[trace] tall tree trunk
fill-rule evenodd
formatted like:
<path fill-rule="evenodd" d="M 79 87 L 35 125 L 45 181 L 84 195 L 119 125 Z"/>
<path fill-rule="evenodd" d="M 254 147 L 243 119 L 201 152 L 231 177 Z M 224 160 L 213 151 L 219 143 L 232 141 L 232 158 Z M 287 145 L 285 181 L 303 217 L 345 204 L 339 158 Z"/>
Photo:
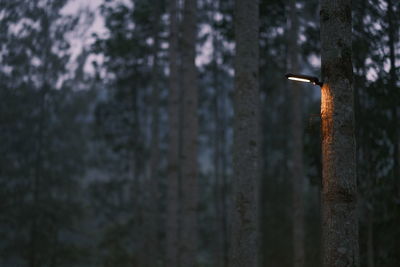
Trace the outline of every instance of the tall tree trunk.
<path fill-rule="evenodd" d="M 127 106 L 128 111 L 133 115 L 133 121 L 132 134 L 135 138 L 132 138 L 132 148 L 130 160 L 131 160 L 130 169 L 132 182 L 133 198 L 132 202 L 133 206 L 132 209 L 135 213 L 136 220 L 139 226 L 138 228 L 134 229 L 136 240 L 141 243 L 145 238 L 145 234 L 142 230 L 145 218 L 145 211 L 143 204 L 142 194 L 145 190 L 142 183 L 142 178 L 145 171 L 143 167 L 143 149 L 141 146 L 144 142 L 144 138 L 142 132 L 142 125 L 146 125 L 140 120 L 141 115 L 140 110 L 140 104 L 143 97 L 137 89 L 136 84 L 132 84 L 127 90 L 129 90 L 129 106 Z M 143 253 L 144 247 L 139 247 L 141 249 L 135 250 L 133 265 L 143 266 L 145 261 Z M 137 80 L 138 70 L 138 63 L 135 61 L 132 68 L 133 75 L 133 81 Z M 145 244 L 139 243 L 143 246 Z"/>
<path fill-rule="evenodd" d="M 159 166 L 160 162 L 159 143 L 159 79 L 160 81 L 158 61 L 159 43 L 159 35 L 160 5 L 160 1 L 154 1 L 154 11 L 153 16 L 154 20 L 152 24 L 153 28 L 153 36 L 154 40 L 153 45 L 152 87 L 151 104 L 151 134 L 150 153 L 149 176 L 147 178 L 144 195 L 146 195 L 145 202 L 146 210 L 144 211 L 146 216 L 145 220 L 144 229 L 143 229 L 146 235 L 144 241 L 144 248 L 143 255 L 145 255 L 145 266 L 150 267 L 157 266 L 157 261 L 159 254 L 159 249 L 157 237 L 158 231 L 158 212 L 159 194 L 158 190 L 159 180 Z"/>
<path fill-rule="evenodd" d="M 224 158 L 225 146 L 224 116 L 225 108 L 223 104 L 224 98 L 223 92 L 224 88 L 221 84 L 219 72 L 218 60 L 220 57 L 220 42 L 218 30 L 214 29 L 212 35 L 213 54 L 212 71 L 212 78 L 213 88 L 215 93 L 214 98 L 214 118 L 215 122 L 214 135 L 214 154 L 215 198 L 215 237 L 216 239 L 214 253 L 214 265 L 220 267 L 224 267 L 228 264 L 226 247 L 226 212 L 225 193 L 224 189 L 226 176 L 226 159 Z M 219 1 L 215 0 L 210 15 L 210 23 L 213 23 L 219 12 Z"/>
<path fill-rule="evenodd" d="M 292 199 L 293 211 L 292 215 L 293 245 L 293 267 L 303 267 L 305 258 L 304 245 L 304 199 L 303 192 L 304 184 L 303 161 L 303 104 L 303 93 L 301 84 L 297 83 L 290 83 L 289 93 L 291 98 L 291 106 L 290 143 L 291 141 L 290 151 L 291 151 L 289 160 L 292 183 Z M 288 51 L 290 71 L 294 73 L 299 73 L 299 64 L 298 59 L 299 55 L 298 42 L 298 21 L 295 0 L 290 0 L 289 11 L 290 22 L 289 35 L 289 44 Z"/>
<path fill-rule="evenodd" d="M 169 0 L 170 29 L 169 44 L 169 85 L 168 108 L 169 132 L 168 155 L 168 165 L 167 202 L 166 238 L 166 267 L 178 267 L 178 204 L 179 190 L 178 186 L 179 174 L 178 168 L 179 152 L 179 98 L 178 69 L 178 35 L 177 12 L 177 0 Z"/>
<path fill-rule="evenodd" d="M 197 248 L 197 206 L 198 202 L 197 197 L 197 148 L 198 126 L 197 108 L 198 104 L 197 79 L 197 73 L 195 63 L 197 31 L 196 22 L 197 0 L 185 0 L 184 4 L 182 32 L 182 86 L 184 91 L 183 96 L 182 156 L 181 160 L 182 168 L 182 218 L 180 262 L 180 266 L 184 267 L 196 266 Z"/>
<path fill-rule="evenodd" d="M 47 90 L 48 86 L 45 79 L 43 81 L 43 87 L 39 93 L 40 97 L 39 102 L 39 120 L 36 149 L 36 156 L 34 173 L 33 182 L 33 215 L 30 232 L 30 241 L 29 264 L 30 267 L 36 267 L 40 265 L 38 254 L 38 249 L 37 244 L 39 237 L 38 235 L 40 226 L 40 222 L 37 221 L 40 216 L 40 199 L 41 183 L 43 172 L 43 149 L 45 120 L 46 104 L 46 100 Z M 43 78 L 44 78 L 48 75 L 43 74 Z"/>
<path fill-rule="evenodd" d="M 215 122 L 214 137 L 214 178 L 215 176 L 214 192 L 215 200 L 214 198 L 216 220 L 215 225 L 215 236 L 216 238 L 214 254 L 216 266 L 222 266 L 223 255 L 222 257 L 223 249 L 222 250 L 223 239 L 222 224 L 223 220 L 221 196 L 221 156 L 220 121 L 220 109 L 219 105 L 220 95 L 219 89 L 220 91 L 218 72 L 218 65 L 216 58 L 217 54 L 215 50 L 216 50 L 216 37 L 214 32 L 213 34 L 213 56 L 214 60 L 212 70 L 213 68 L 213 87 L 215 92 L 214 99 L 214 118 Z"/>
<path fill-rule="evenodd" d="M 399 89 L 397 86 L 398 78 L 396 68 L 396 36 L 398 36 L 398 27 L 395 26 L 395 16 L 394 11 L 393 0 L 388 0 L 387 3 L 388 4 L 387 9 L 388 27 L 389 25 L 388 32 L 389 38 L 388 42 L 389 48 L 390 70 L 389 87 L 392 103 L 391 104 L 392 122 L 390 127 L 392 132 L 391 134 L 392 138 L 393 149 L 393 170 L 392 168 L 394 194 L 399 198 L 400 196 L 400 148 L 399 133 L 400 135 L 399 126 L 400 110 L 399 106 L 400 96 Z M 398 237 L 395 242 L 397 248 L 400 246 L 400 240 Z M 395 3 L 398 1 L 394 1 Z"/>
<path fill-rule="evenodd" d="M 259 47 L 258 41 L 259 25 L 259 4 L 257 0 L 235 0 L 235 30 L 236 52 L 235 63 L 234 128 L 233 161 L 234 176 L 233 185 L 233 206 L 230 260 L 230 266 L 244 266 L 253 267 L 258 266 L 258 196 L 260 169 L 260 147 L 259 94 L 258 67 Z"/>
<path fill-rule="evenodd" d="M 220 192 L 221 209 L 221 214 L 222 248 L 222 255 L 223 259 L 221 267 L 228 267 L 229 259 L 228 247 L 229 243 L 228 236 L 228 207 L 227 198 L 228 176 L 228 147 L 226 129 L 228 128 L 227 107 L 227 102 L 229 98 L 227 88 L 228 87 L 220 87 L 220 91 L 221 89 L 219 106 L 220 108 L 220 120 L 219 135 L 221 150 L 221 179 Z"/>
<path fill-rule="evenodd" d="M 396 62 L 396 57 L 395 44 L 396 42 L 395 37 L 397 33 L 394 23 L 393 5 L 392 0 L 387 1 L 388 6 L 387 8 L 388 28 L 388 32 L 389 38 L 388 42 L 389 48 L 390 72 L 390 76 L 389 80 L 390 84 L 389 86 L 392 97 L 392 106 L 391 110 L 393 122 L 391 126 L 393 130 L 392 137 L 392 142 L 394 147 L 393 160 L 393 176 L 395 180 L 398 180 L 400 176 L 399 152 L 400 146 L 399 139 L 398 120 L 399 114 L 398 107 L 399 95 L 397 85 Z M 399 186 L 397 194 L 400 194 L 400 188 Z M 396 185 L 400 185 L 398 181 Z"/>
<path fill-rule="evenodd" d="M 46 124 L 46 118 L 47 106 L 46 99 L 50 86 L 48 83 L 48 75 L 49 67 L 48 60 L 51 47 L 49 38 L 50 24 L 47 12 L 46 12 L 41 21 L 42 28 L 45 38 L 43 42 L 43 52 L 42 59 L 44 63 L 41 75 L 42 81 L 42 87 L 40 92 L 38 92 L 39 96 L 39 112 L 38 131 L 36 139 L 36 155 L 33 182 L 33 215 L 30 232 L 29 265 L 31 267 L 35 267 L 40 266 L 40 256 L 38 252 L 38 247 L 37 243 L 40 238 L 39 234 L 40 224 L 39 219 L 41 214 L 37 214 L 42 212 L 40 207 L 41 195 L 41 190 L 43 175 L 43 152 L 45 143 L 44 142 L 44 135 Z"/>
<path fill-rule="evenodd" d="M 221 108 L 222 112 L 220 132 L 220 142 L 222 150 L 221 159 L 221 179 L 222 177 L 220 188 L 221 196 L 220 194 L 222 208 L 221 213 L 221 221 L 222 241 L 222 267 L 228 267 L 229 260 L 228 255 L 228 215 L 227 192 L 227 183 L 228 185 L 227 178 L 227 148 L 225 128 L 227 126 L 225 114 L 226 115 L 225 99 L 227 98 L 227 95 L 223 93 L 221 101 Z"/>
<path fill-rule="evenodd" d="M 324 84 L 322 88 L 321 105 L 322 131 L 322 157 L 323 163 L 322 206 L 323 250 L 324 248 L 323 267 L 359 266 L 358 221 L 356 212 L 357 188 L 355 169 L 354 115 L 353 110 L 353 93 L 352 50 L 352 39 L 351 0 L 321 0 L 321 46 L 322 72 Z"/>

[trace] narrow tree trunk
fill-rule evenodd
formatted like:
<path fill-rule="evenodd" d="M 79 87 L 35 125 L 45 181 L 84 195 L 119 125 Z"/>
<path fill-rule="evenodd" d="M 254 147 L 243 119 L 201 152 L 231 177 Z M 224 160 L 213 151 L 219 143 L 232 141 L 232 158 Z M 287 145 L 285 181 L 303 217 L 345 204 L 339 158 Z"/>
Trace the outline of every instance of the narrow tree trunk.
<path fill-rule="evenodd" d="M 395 26 L 395 13 L 393 4 L 393 0 L 387 0 L 388 7 L 387 8 L 388 28 L 388 32 L 389 38 L 388 42 L 389 48 L 390 70 L 389 87 L 392 103 L 391 104 L 391 113 L 392 117 L 391 130 L 393 150 L 393 167 L 392 169 L 394 194 L 400 197 L 400 148 L 399 133 L 400 135 L 399 127 L 400 109 L 399 105 L 400 97 L 399 88 L 397 87 L 398 77 L 396 70 L 396 36 L 398 36 L 398 27 Z M 399 247 L 400 245 L 400 240 L 398 237 L 395 242 L 396 246 Z"/>
<path fill-rule="evenodd" d="M 41 212 L 39 208 L 40 206 L 40 191 L 41 183 L 43 172 L 42 173 L 43 167 L 43 136 L 45 124 L 46 101 L 47 87 L 48 87 L 45 80 L 46 75 L 44 73 L 43 78 L 43 87 L 39 93 L 40 97 L 39 102 L 39 120 L 36 149 L 36 156 L 34 173 L 33 182 L 33 213 L 33 217 L 31 222 L 30 237 L 29 267 L 36 267 L 40 265 L 38 258 L 37 247 L 38 235 L 40 226 L 40 222 L 37 221 L 40 216 L 39 212 Z"/>
<path fill-rule="evenodd" d="M 215 122 L 214 137 L 214 178 L 215 176 L 214 192 L 215 216 L 215 236 L 216 238 L 214 254 L 216 266 L 222 266 L 223 253 L 222 246 L 223 241 L 222 230 L 222 222 L 223 220 L 221 196 L 221 156 L 220 123 L 219 100 L 220 96 L 219 92 L 220 88 L 218 84 L 218 68 L 216 58 L 216 51 L 215 53 L 216 46 L 216 42 L 217 41 L 213 40 L 213 56 L 214 60 L 213 65 L 213 86 L 215 91 L 214 100 L 214 118 Z M 215 38 L 215 34 L 213 34 L 213 39 Z"/>
<path fill-rule="evenodd" d="M 388 26 L 389 24 L 388 31 L 389 38 L 388 42 L 389 48 L 390 70 L 390 78 L 389 80 L 390 84 L 389 86 L 392 97 L 392 107 L 391 111 L 392 115 L 392 120 L 393 122 L 391 126 L 393 130 L 392 137 L 392 142 L 394 147 L 393 158 L 393 176 L 395 180 L 398 180 L 400 176 L 399 155 L 399 142 L 398 119 L 399 115 L 398 106 L 399 96 L 398 89 L 396 85 L 397 83 L 396 64 L 395 37 L 397 33 L 394 23 L 393 5 L 392 0 L 388 0 L 387 3 L 388 5 L 387 10 Z M 399 190 L 398 194 L 400 194 L 400 187 Z M 398 181 L 396 185 L 399 185 Z"/>
<path fill-rule="evenodd" d="M 41 24 L 45 38 L 43 44 L 43 52 L 42 59 L 45 63 L 43 67 L 41 75 L 42 81 L 42 87 L 39 93 L 39 114 L 38 131 L 36 139 L 37 142 L 36 147 L 36 155 L 33 182 L 33 215 L 30 233 L 30 238 L 29 267 L 36 267 L 41 265 L 39 258 L 37 243 L 40 237 L 39 234 L 40 224 L 39 220 L 41 211 L 40 206 L 42 177 L 43 175 L 43 165 L 44 135 L 46 123 L 46 114 L 47 110 L 46 101 L 46 97 L 50 86 L 48 83 L 48 71 L 49 69 L 48 60 L 51 47 L 49 38 L 50 24 L 47 13 L 42 17 Z"/>
<path fill-rule="evenodd" d="M 303 93 L 301 84 L 297 83 L 290 83 L 289 93 L 291 98 L 291 110 L 290 139 L 291 143 L 290 150 L 291 150 L 289 162 L 292 182 L 292 199 L 293 211 L 292 215 L 293 243 L 293 267 L 303 267 L 305 258 L 304 245 L 304 199 L 303 192 L 304 184 L 303 161 L 303 118 L 302 113 L 303 105 L 302 101 Z M 290 71 L 294 73 L 299 73 L 299 62 L 298 35 L 298 20 L 296 10 L 296 0 L 290 0 L 289 11 L 290 13 L 289 44 L 288 50 Z"/>
<path fill-rule="evenodd" d="M 159 78 L 158 54 L 159 50 L 159 35 L 160 5 L 160 1 L 154 1 L 154 11 L 153 16 L 154 20 L 152 24 L 153 28 L 153 36 L 154 40 L 153 45 L 152 87 L 151 104 L 151 134 L 150 153 L 149 176 L 147 179 L 145 187 L 146 189 L 144 193 L 146 197 L 144 205 L 147 206 L 145 213 L 145 224 L 143 224 L 145 234 L 143 255 L 145 255 L 145 266 L 150 267 L 157 266 L 157 261 L 159 254 L 159 249 L 157 236 L 158 230 L 158 212 L 159 194 L 158 190 L 159 180 L 159 163 L 160 165 L 159 141 Z"/>
<path fill-rule="evenodd" d="M 182 31 L 182 86 L 184 91 L 183 100 L 183 125 L 182 134 L 183 138 L 182 147 L 182 156 L 181 160 L 182 168 L 182 215 L 181 244 L 181 258 L 180 265 L 185 267 L 196 266 L 197 248 L 197 153 L 198 120 L 197 113 L 197 73 L 195 63 L 195 49 L 197 32 L 196 21 L 197 0 L 185 0 L 184 5 L 184 9 Z"/>
<path fill-rule="evenodd" d="M 322 149 L 323 171 L 322 196 L 322 212 L 323 246 L 324 251 L 323 266 L 328 267 L 338 267 L 359 266 L 358 221 L 356 212 L 357 188 L 355 169 L 354 115 L 353 110 L 353 94 L 352 51 L 351 0 L 321 0 L 321 47 L 322 71 L 324 84 L 322 88 L 321 105 L 322 131 Z"/>
<path fill-rule="evenodd" d="M 221 129 L 224 127 L 222 119 L 222 113 L 224 112 L 221 107 L 222 97 L 223 97 L 222 92 L 223 88 L 221 87 L 218 62 L 218 59 L 220 55 L 220 43 L 217 29 L 213 29 L 212 38 L 213 52 L 212 56 L 213 60 L 212 65 L 212 80 L 214 92 L 214 119 L 215 123 L 214 134 L 214 171 L 215 183 L 214 188 L 215 192 L 214 196 L 215 196 L 214 202 L 215 206 L 215 237 L 216 239 L 214 253 L 214 265 L 220 267 L 225 266 L 225 261 L 226 257 L 224 247 L 225 240 L 224 223 L 224 204 L 223 179 L 224 171 L 222 164 L 224 150 L 223 143 L 224 137 L 220 136 L 225 132 Z M 210 23 L 213 23 L 219 11 L 219 0 L 214 0 L 213 7 L 210 13 Z"/>
<path fill-rule="evenodd" d="M 228 149 L 226 131 L 228 127 L 227 118 L 227 103 L 228 95 L 227 88 L 221 87 L 221 91 L 220 108 L 221 111 L 220 116 L 220 130 L 219 134 L 221 149 L 221 189 L 220 187 L 221 196 L 220 194 L 222 208 L 221 215 L 221 219 L 222 229 L 221 227 L 222 235 L 222 247 L 223 267 L 228 267 L 229 260 L 228 249 L 228 215 L 227 191 L 228 181 L 228 173 L 227 175 L 228 167 L 228 158 L 227 160 Z"/>
<path fill-rule="evenodd" d="M 142 99 L 143 99 L 140 93 L 137 89 L 136 84 L 133 84 L 129 89 L 129 105 L 127 108 L 133 118 L 132 134 L 135 138 L 132 138 L 132 148 L 130 160 L 131 160 L 131 174 L 133 195 L 132 204 L 132 210 L 134 211 L 136 220 L 139 226 L 138 228 L 134 229 L 135 234 L 135 238 L 141 246 L 138 250 L 135 250 L 133 265 L 143 266 L 145 263 L 145 258 L 142 252 L 144 250 L 142 242 L 146 236 L 142 230 L 145 218 L 145 209 L 143 206 L 143 191 L 145 191 L 141 180 L 144 175 L 143 153 L 141 146 L 144 142 L 144 138 L 142 134 L 142 125 L 146 125 L 140 121 L 140 104 Z M 132 70 L 134 74 L 133 81 L 136 80 L 138 72 L 138 63 L 134 62 Z"/>
<path fill-rule="evenodd" d="M 177 0 L 169 0 L 170 29 L 169 44 L 169 85 L 168 108 L 169 132 L 168 155 L 168 168 L 167 173 L 168 177 L 167 190 L 167 204 L 166 239 L 166 267 L 178 267 L 178 197 L 179 195 L 178 180 L 179 139 L 179 88 L 177 75 L 178 73 L 178 41 L 177 10 Z"/>
<path fill-rule="evenodd" d="M 226 127 L 226 120 L 225 117 L 222 121 L 220 137 L 221 139 L 221 146 L 223 149 L 221 156 L 221 168 L 222 174 L 221 195 L 221 199 L 222 207 L 221 216 L 222 222 L 221 220 L 222 227 L 221 232 L 222 230 L 222 257 L 223 257 L 221 266 L 228 267 L 229 260 L 228 251 L 228 215 L 227 192 L 227 170 L 226 139 L 224 127 Z M 221 105 L 221 110 L 225 110 L 224 105 Z"/>
<path fill-rule="evenodd" d="M 259 4 L 257 0 L 236 0 L 235 7 L 235 29 L 236 51 L 235 63 L 234 130 L 233 159 L 234 176 L 233 187 L 233 206 L 230 263 L 232 267 L 241 266 L 253 267 L 258 266 L 258 190 L 260 171 L 260 143 L 259 132 L 260 128 L 259 113 L 259 91 L 258 76 L 259 68 L 258 64 L 259 50 L 258 40 L 259 26 Z"/>

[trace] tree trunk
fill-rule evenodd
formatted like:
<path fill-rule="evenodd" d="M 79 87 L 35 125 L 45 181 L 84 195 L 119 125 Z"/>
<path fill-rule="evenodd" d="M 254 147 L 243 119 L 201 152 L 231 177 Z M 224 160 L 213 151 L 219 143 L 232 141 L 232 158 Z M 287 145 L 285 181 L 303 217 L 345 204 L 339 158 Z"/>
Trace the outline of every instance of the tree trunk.
<path fill-rule="evenodd" d="M 195 63 L 195 48 L 197 36 L 196 19 L 197 0 L 185 0 L 184 5 L 184 9 L 182 31 L 182 86 L 184 91 L 183 96 L 182 156 L 181 160 L 182 168 L 182 214 L 181 245 L 181 257 L 180 266 L 184 267 L 196 266 L 197 248 L 197 158 L 197 138 L 198 134 L 197 99 L 197 73 Z"/>
<path fill-rule="evenodd" d="M 322 206 L 323 250 L 324 248 L 323 267 L 359 266 L 358 221 L 356 212 L 357 188 L 355 169 L 354 115 L 353 110 L 353 93 L 352 52 L 352 41 L 351 0 L 321 0 L 321 46 L 322 72 L 324 84 L 322 88 L 321 105 L 322 131 L 322 157 L 323 163 Z"/>
<path fill-rule="evenodd" d="M 259 98 L 258 64 L 259 50 L 258 37 L 259 29 L 259 3 L 255 0 L 236 0 L 235 5 L 235 29 L 236 51 L 235 63 L 234 128 L 233 161 L 234 178 L 233 185 L 233 206 L 230 260 L 230 267 L 242 266 L 254 267 L 258 265 L 258 190 L 260 170 L 260 145 Z"/>
<path fill-rule="evenodd" d="M 290 149 L 291 150 L 289 162 L 292 181 L 292 199 L 293 211 L 292 215 L 293 245 L 293 267 L 303 267 L 305 258 L 304 245 L 304 199 L 303 192 L 304 184 L 303 161 L 303 104 L 303 96 L 302 85 L 299 83 L 290 83 L 289 93 L 291 98 L 291 109 L 290 140 L 291 144 Z M 298 20 L 296 10 L 296 0 L 290 0 L 289 10 L 290 14 L 289 43 L 288 51 L 290 72 L 299 73 L 299 63 L 298 34 Z"/>
<path fill-rule="evenodd" d="M 41 197 L 41 191 L 43 175 L 43 164 L 44 160 L 43 153 L 45 143 L 44 142 L 44 134 L 46 126 L 47 115 L 47 103 L 46 99 L 50 86 L 48 83 L 48 76 L 49 67 L 48 60 L 51 47 L 49 38 L 50 22 L 47 14 L 44 15 L 41 21 L 42 30 L 43 30 L 45 38 L 43 44 L 43 62 L 45 62 L 41 75 L 42 81 L 42 87 L 39 93 L 39 111 L 38 132 L 36 138 L 36 155 L 33 180 L 33 215 L 30 232 L 30 244 L 29 261 L 28 265 L 31 267 L 36 267 L 41 265 L 37 242 L 38 242 L 40 238 L 39 234 L 40 224 L 39 220 L 42 212 L 40 207 Z"/>
<path fill-rule="evenodd" d="M 226 131 L 228 127 L 227 109 L 228 93 L 226 87 L 220 87 L 221 92 L 219 105 L 221 110 L 220 117 L 219 127 L 220 131 L 219 134 L 221 150 L 221 182 L 220 189 L 221 213 L 222 248 L 222 253 L 223 259 L 221 267 L 228 267 L 229 259 L 228 247 L 229 243 L 228 236 L 228 205 L 227 201 L 228 173 L 228 147 Z"/>
<path fill-rule="evenodd" d="M 214 135 L 214 178 L 215 176 L 214 192 L 215 216 L 215 236 L 216 238 L 214 254 L 216 266 L 222 266 L 223 254 L 222 256 L 223 251 L 222 247 L 223 241 L 222 223 L 223 223 L 222 205 L 221 182 L 221 142 L 220 136 L 221 128 L 219 104 L 220 96 L 219 89 L 220 91 L 219 82 L 218 71 L 218 67 L 216 59 L 217 54 L 215 50 L 216 50 L 216 39 L 215 32 L 212 37 L 213 39 L 213 56 L 214 60 L 213 65 L 213 87 L 215 92 L 214 99 L 214 118 L 215 122 Z"/>
<path fill-rule="evenodd" d="M 215 238 L 214 261 L 214 265 L 220 267 L 226 267 L 228 263 L 227 259 L 226 240 L 227 239 L 226 232 L 226 212 L 225 193 L 224 189 L 226 181 L 226 160 L 224 156 L 225 150 L 225 146 L 224 115 L 225 111 L 223 90 L 224 90 L 220 80 L 218 61 L 220 57 L 220 44 L 219 33 L 217 29 L 213 29 L 212 36 L 213 53 L 212 56 L 213 60 L 212 65 L 212 85 L 215 93 L 214 98 L 214 119 L 215 123 L 214 134 L 214 169 L 215 183 L 214 187 L 215 193 Z M 210 15 L 210 23 L 214 23 L 219 11 L 219 0 L 215 0 Z"/>
<path fill-rule="evenodd" d="M 178 72 L 178 37 L 177 14 L 177 0 L 169 0 L 170 27 L 169 46 L 169 88 L 168 105 L 169 133 L 168 156 L 168 168 L 167 173 L 168 177 L 167 190 L 167 204 L 166 239 L 166 267 L 174 267 L 178 266 L 178 198 L 179 194 L 178 183 L 178 176 L 179 135 L 179 88 L 177 76 Z"/>
<path fill-rule="evenodd" d="M 146 189 L 144 193 L 146 197 L 144 205 L 148 207 L 145 210 L 145 224 L 143 225 L 145 234 L 144 243 L 144 249 L 143 254 L 145 258 L 145 267 L 150 267 L 157 266 L 157 260 L 159 255 L 158 236 L 157 238 L 158 228 L 158 212 L 159 194 L 158 190 L 159 180 L 159 163 L 160 165 L 159 141 L 159 78 L 158 54 L 159 50 L 159 35 L 160 5 L 160 1 L 155 1 L 154 6 L 154 20 L 152 24 L 153 28 L 153 36 L 154 40 L 153 45 L 152 87 L 151 104 L 151 134 L 150 153 L 149 176 L 147 179 L 145 187 Z"/>
<path fill-rule="evenodd" d="M 398 27 L 396 27 L 395 18 L 395 8 L 393 5 L 393 0 L 387 0 L 388 7 L 387 8 L 388 28 L 388 32 L 389 38 L 388 42 L 389 48 L 390 70 L 389 87 L 391 98 L 391 108 L 392 122 L 390 126 L 391 130 L 391 136 L 393 148 L 393 167 L 392 169 L 394 194 L 399 198 L 400 196 L 400 155 L 399 126 L 400 110 L 399 106 L 400 96 L 399 89 L 397 86 L 398 78 L 396 68 L 396 36 L 398 36 Z M 398 237 L 395 242 L 397 248 L 400 246 L 400 240 Z"/>
<path fill-rule="evenodd" d="M 395 46 L 396 42 L 395 37 L 397 33 L 394 23 L 393 5 L 392 0 L 387 1 L 388 6 L 387 8 L 388 28 L 388 32 L 389 38 L 388 42 L 389 48 L 390 72 L 389 84 L 390 93 L 392 96 L 392 111 L 391 109 L 392 117 L 392 141 L 394 149 L 393 156 L 393 176 L 395 181 L 399 180 L 400 175 L 399 156 L 399 141 L 398 120 L 399 114 L 398 107 L 399 95 L 397 85 L 396 62 L 396 55 Z M 399 189 L 397 193 L 400 194 L 400 186 Z M 398 181 L 396 185 L 400 185 Z"/>
<path fill-rule="evenodd" d="M 221 161 L 221 173 L 222 171 L 221 178 L 222 178 L 221 185 L 221 206 L 222 204 L 221 216 L 222 222 L 221 220 L 222 242 L 222 267 L 228 267 L 229 260 L 228 249 L 228 215 L 227 192 L 227 183 L 228 185 L 227 178 L 227 157 L 226 153 L 227 153 L 226 147 L 227 147 L 225 130 L 226 124 L 227 126 L 225 115 L 226 110 L 225 105 L 225 99 L 222 99 L 221 104 L 221 110 L 223 110 L 223 117 L 221 123 L 221 129 L 220 136 L 221 140 L 220 143 L 222 148 Z M 227 95 L 223 95 L 224 98 L 227 98 Z"/>

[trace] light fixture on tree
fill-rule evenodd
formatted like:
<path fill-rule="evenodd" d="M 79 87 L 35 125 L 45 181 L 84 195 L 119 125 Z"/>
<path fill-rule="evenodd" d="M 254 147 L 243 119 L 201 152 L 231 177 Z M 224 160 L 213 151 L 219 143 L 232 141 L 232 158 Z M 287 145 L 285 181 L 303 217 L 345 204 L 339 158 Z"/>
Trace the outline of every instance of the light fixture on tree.
<path fill-rule="evenodd" d="M 314 85 L 318 85 L 318 86 L 322 87 L 323 83 L 324 82 L 320 82 L 318 78 L 313 76 L 304 75 L 300 74 L 295 74 L 289 73 L 285 75 L 286 78 L 290 80 L 302 82 L 311 83 Z"/>

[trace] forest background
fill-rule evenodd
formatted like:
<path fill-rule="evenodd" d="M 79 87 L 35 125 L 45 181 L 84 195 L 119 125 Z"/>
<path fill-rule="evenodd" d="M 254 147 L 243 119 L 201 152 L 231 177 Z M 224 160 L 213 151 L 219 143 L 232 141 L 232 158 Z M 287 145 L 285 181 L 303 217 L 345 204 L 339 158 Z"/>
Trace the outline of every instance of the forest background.
<path fill-rule="evenodd" d="M 233 172 L 233 106 L 235 33 L 234 28 L 234 1 L 198 0 L 196 12 L 191 14 L 197 26 L 192 39 L 196 49 L 195 79 L 185 82 L 196 84 L 198 90 L 196 116 L 198 121 L 197 148 L 185 152 L 182 123 L 185 119 L 183 90 L 177 91 L 175 106 L 170 98 L 171 0 L 89 1 L 55 0 L 0 0 L 0 177 L 0 266 L 167 266 L 171 246 L 184 251 L 185 229 L 180 230 L 185 219 L 195 215 L 196 243 L 196 265 L 201 266 L 227 266 L 230 241 L 230 218 Z M 321 185 L 320 88 L 305 84 L 293 88 L 283 75 L 292 67 L 294 50 L 300 72 L 320 76 L 319 4 L 317 0 L 260 0 L 259 55 L 259 75 L 261 112 L 262 164 L 260 187 L 260 253 L 262 266 L 293 266 L 297 247 L 293 232 L 301 231 L 304 266 L 321 266 L 320 189 Z M 400 222 L 399 58 L 400 2 L 392 0 L 354 0 L 353 5 L 353 54 L 355 126 L 358 196 L 357 208 L 361 266 L 400 266 Z M 185 54 L 187 42 L 182 41 L 185 23 L 183 1 L 176 1 L 177 52 Z M 198 171 L 198 184 L 185 186 L 185 153 L 195 152 L 197 160 L 190 162 Z M 177 138 L 177 166 L 170 166 L 171 113 L 177 126 L 174 132 Z M 293 174 L 294 128 L 300 140 L 301 173 Z M 175 83 L 180 89 L 186 83 L 180 79 L 189 71 L 182 54 Z M 168 224 L 170 201 L 176 203 L 176 224 Z M 293 89 L 298 90 L 301 106 L 292 105 Z M 168 177 L 175 168 L 179 176 L 173 188 Z M 292 120 L 299 114 L 300 127 L 293 128 Z M 171 243 L 170 231 L 177 233 L 177 239 Z M 193 202 L 196 206 L 194 211 L 184 204 Z M 170 189 L 177 194 L 171 199 Z M 172 107 L 181 107 L 172 113 Z M 294 20 L 298 29 L 293 30 Z"/>

